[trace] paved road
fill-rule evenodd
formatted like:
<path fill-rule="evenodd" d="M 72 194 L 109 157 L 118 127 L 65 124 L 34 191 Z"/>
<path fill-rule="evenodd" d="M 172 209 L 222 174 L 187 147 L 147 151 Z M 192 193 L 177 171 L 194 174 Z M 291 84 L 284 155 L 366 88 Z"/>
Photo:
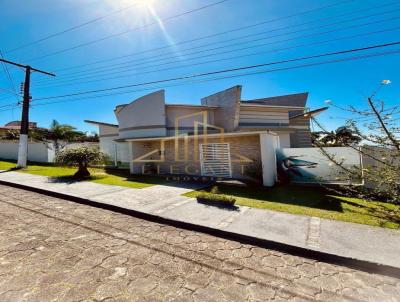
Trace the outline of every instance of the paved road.
<path fill-rule="evenodd" d="M 400 280 L 384 276 L 371 274 L 257 247 L 155 223 L 112 212 L 5 186 L 0 186 L 0 301 L 27 301 L 31 302 L 64 301 L 141 301 L 218 301 L 311 301 L 316 299 L 324 301 L 400 301 Z"/>

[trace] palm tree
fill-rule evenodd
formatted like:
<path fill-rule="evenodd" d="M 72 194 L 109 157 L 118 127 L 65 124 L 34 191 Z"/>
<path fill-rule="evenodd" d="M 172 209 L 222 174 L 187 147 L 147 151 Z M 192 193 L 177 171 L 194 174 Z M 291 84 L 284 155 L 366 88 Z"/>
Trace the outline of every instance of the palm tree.
<path fill-rule="evenodd" d="M 84 132 L 77 131 L 75 127 L 67 124 L 60 124 L 57 120 L 53 120 L 51 124 L 49 129 L 35 129 L 32 133 L 32 137 L 38 140 L 52 143 L 56 154 L 59 152 L 62 142 L 73 142 L 83 140 L 85 136 Z"/>

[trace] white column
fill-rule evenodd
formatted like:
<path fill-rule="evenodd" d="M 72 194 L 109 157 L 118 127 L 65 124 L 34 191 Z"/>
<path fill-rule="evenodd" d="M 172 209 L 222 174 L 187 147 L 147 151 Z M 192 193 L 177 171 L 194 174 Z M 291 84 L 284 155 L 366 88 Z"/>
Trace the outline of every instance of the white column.
<path fill-rule="evenodd" d="M 279 138 L 278 136 L 266 133 L 261 133 L 260 136 L 261 159 L 262 163 L 263 181 L 263 186 L 272 186 L 275 184 L 277 176 L 276 154 L 276 150 L 279 146 Z"/>
<path fill-rule="evenodd" d="M 128 153 L 130 168 L 130 173 L 133 174 L 134 172 L 134 164 L 133 166 L 134 152 L 133 150 L 134 146 L 133 147 L 134 143 L 135 142 L 128 142 L 129 146 L 128 149 Z"/>
<path fill-rule="evenodd" d="M 19 142 L 18 155 L 17 168 L 24 168 L 27 166 L 28 146 L 28 135 L 26 134 L 20 134 Z"/>
<path fill-rule="evenodd" d="M 117 167 L 118 165 L 118 146 L 116 142 L 114 142 L 114 166 Z"/>

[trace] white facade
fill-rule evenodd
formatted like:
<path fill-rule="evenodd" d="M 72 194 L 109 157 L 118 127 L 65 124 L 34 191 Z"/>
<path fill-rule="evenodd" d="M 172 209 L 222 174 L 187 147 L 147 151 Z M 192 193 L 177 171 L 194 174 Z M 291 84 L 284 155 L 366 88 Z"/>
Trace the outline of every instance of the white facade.
<path fill-rule="evenodd" d="M 263 162 L 264 184 L 269 186 L 276 181 L 276 169 L 274 160 L 276 148 L 290 148 L 304 146 L 311 146 L 311 136 L 309 126 L 309 115 L 305 114 L 306 104 L 308 93 L 303 93 L 260 99 L 244 101 L 241 97 L 242 86 L 235 86 L 201 99 L 201 105 L 185 104 L 166 104 L 164 90 L 148 94 L 129 103 L 117 106 L 114 111 L 118 123 L 114 125 L 100 122 L 86 121 L 99 126 L 100 147 L 109 157 L 111 162 L 118 166 L 122 163 L 129 163 L 133 174 L 133 160 L 139 158 L 142 163 L 146 157 L 149 166 L 154 166 L 157 161 L 165 157 L 165 148 L 161 142 L 169 141 L 175 137 L 180 137 L 188 142 L 190 136 L 196 138 L 204 133 L 205 136 L 216 134 L 239 136 L 254 135 L 261 133 L 258 145 L 245 151 L 250 155 L 257 153 L 258 160 Z M 241 138 L 236 151 L 246 146 L 246 138 Z M 157 141 L 159 145 L 151 145 L 150 141 Z M 173 147 L 178 148 L 178 142 Z"/>
<path fill-rule="evenodd" d="M 104 123 L 95 123 L 99 128 L 99 146 L 101 151 L 105 153 L 108 157 L 109 161 L 116 166 L 124 165 L 128 165 L 130 161 L 129 150 L 129 144 L 127 143 L 117 141 L 120 137 L 119 135 L 118 126 Z"/>

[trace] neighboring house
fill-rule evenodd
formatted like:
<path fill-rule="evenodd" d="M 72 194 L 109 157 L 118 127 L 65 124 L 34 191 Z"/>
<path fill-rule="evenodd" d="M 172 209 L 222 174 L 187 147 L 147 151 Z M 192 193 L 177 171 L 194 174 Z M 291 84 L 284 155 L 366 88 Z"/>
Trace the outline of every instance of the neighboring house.
<path fill-rule="evenodd" d="M 8 123 L 3 126 L 0 126 L 0 137 L 7 135 L 8 131 L 18 131 L 19 133 L 21 126 L 21 122 L 19 121 L 13 121 Z M 30 122 L 29 125 L 29 129 L 33 129 L 37 128 L 37 123 L 35 122 Z"/>
<path fill-rule="evenodd" d="M 249 170 L 262 170 L 265 182 L 267 170 L 275 170 L 275 149 L 279 147 L 284 148 L 311 147 L 310 118 L 326 108 L 306 112 L 307 93 L 296 94 L 253 100 L 241 100 L 241 86 L 236 86 L 201 99 L 201 105 L 177 104 L 166 104 L 164 91 L 158 91 L 144 96 L 128 104 L 117 106 L 114 111 L 118 124 L 89 121 L 85 122 L 99 126 L 100 148 L 114 160 L 116 165 L 120 162 L 128 164 L 132 173 L 182 174 L 216 176 L 239 178 L 247 177 L 246 174 L 255 174 Z"/>

